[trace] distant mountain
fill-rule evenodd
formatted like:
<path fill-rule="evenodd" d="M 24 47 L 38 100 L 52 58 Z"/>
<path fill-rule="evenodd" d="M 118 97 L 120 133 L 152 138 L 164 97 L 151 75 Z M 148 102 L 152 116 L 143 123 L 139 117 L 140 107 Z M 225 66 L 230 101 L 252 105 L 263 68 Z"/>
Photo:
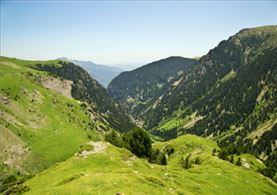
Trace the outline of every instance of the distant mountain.
<path fill-rule="evenodd" d="M 107 87 L 109 82 L 119 74 L 122 70 L 118 68 L 105 65 L 100 65 L 89 61 L 73 60 L 68 59 L 68 58 L 63 57 L 61 58 L 57 58 L 60 60 L 73 62 L 75 64 L 80 66 L 88 72 L 94 78 L 102 85 L 106 88 Z"/>
<path fill-rule="evenodd" d="M 192 59 L 180 57 L 170 57 L 165 59 L 159 60 L 143 66 L 131 71 L 123 72 L 111 81 L 108 87 L 108 91 L 110 95 L 123 104 L 132 114 L 137 119 L 148 107 L 152 103 L 163 94 L 168 91 L 168 89 L 177 85 L 182 74 L 193 64 L 198 61 Z"/>

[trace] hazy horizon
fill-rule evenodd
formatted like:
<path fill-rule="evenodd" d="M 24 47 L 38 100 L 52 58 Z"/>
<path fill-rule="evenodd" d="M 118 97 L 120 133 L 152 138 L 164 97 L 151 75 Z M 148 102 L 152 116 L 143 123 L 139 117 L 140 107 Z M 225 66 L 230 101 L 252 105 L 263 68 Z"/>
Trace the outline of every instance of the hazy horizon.
<path fill-rule="evenodd" d="M 1 1 L 1 56 L 6 56 L 34 60 L 47 60 L 62 57 L 79 60 L 90 61 L 100 64 L 118 67 L 127 70 L 170 56 L 178 56 L 194 58 L 204 55 L 221 41 L 236 33 L 243 28 L 277 24 L 277 1 L 264 1 L 206 2 L 176 1 L 171 2 L 163 1 L 133 1 L 106 1 L 102 2 L 96 1 L 60 1 L 56 2 L 50 1 L 37 2 L 33 1 Z"/>

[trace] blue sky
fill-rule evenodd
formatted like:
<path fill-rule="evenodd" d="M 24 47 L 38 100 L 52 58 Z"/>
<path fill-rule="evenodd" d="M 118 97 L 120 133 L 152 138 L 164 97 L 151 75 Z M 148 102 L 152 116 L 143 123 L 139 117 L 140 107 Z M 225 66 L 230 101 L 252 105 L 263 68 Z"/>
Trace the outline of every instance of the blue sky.
<path fill-rule="evenodd" d="M 87 60 L 102 64 L 119 65 L 140 65 L 173 55 L 188 57 L 202 56 L 218 44 L 221 40 L 226 39 L 243 28 L 277 24 L 277 1 L 151 1 L 68 1 L 1 1 L 1 55 L 27 59 L 53 59 L 64 56 L 72 59 Z"/>

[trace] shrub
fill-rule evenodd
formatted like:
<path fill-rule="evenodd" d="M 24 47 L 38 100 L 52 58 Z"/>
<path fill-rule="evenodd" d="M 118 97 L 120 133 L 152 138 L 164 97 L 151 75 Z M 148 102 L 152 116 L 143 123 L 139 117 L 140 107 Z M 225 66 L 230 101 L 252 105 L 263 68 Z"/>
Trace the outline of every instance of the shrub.
<path fill-rule="evenodd" d="M 123 147 L 124 145 L 124 144 L 121 137 L 118 133 L 113 130 L 112 131 L 106 134 L 105 137 L 105 141 L 109 142 L 114 145 L 118 147 Z"/>
<path fill-rule="evenodd" d="M 150 137 L 147 132 L 146 133 L 143 129 L 137 128 L 136 128 L 129 132 L 123 135 L 123 141 L 126 148 L 139 157 L 149 157 L 151 149 L 152 149 L 151 142 L 152 144 Z"/>
<path fill-rule="evenodd" d="M 200 165 L 201 164 L 201 160 L 200 157 L 196 157 L 194 161 L 194 163 Z"/>
<path fill-rule="evenodd" d="M 118 147 L 123 147 L 129 150 L 134 154 L 139 157 L 142 157 L 147 158 L 150 163 L 154 163 L 164 165 L 168 164 L 167 163 L 166 154 L 161 152 L 161 151 L 156 149 L 156 150 L 153 149 L 151 144 L 152 144 L 150 137 L 148 133 L 142 129 L 138 128 L 136 128 L 131 131 L 121 136 L 121 135 L 114 131 L 112 131 L 106 134 L 105 139 L 105 140 Z M 169 148 L 167 152 L 171 153 L 175 150 L 173 148 L 173 150 Z"/>
<path fill-rule="evenodd" d="M 184 159 L 182 159 L 182 167 L 186 169 L 192 168 L 191 167 L 191 163 L 189 159 L 190 157 L 190 155 L 189 155 Z"/>
<path fill-rule="evenodd" d="M 218 154 L 218 156 L 220 159 L 227 160 L 228 156 L 228 153 L 226 149 L 224 148 L 220 150 Z"/>
<path fill-rule="evenodd" d="M 157 149 L 155 150 L 151 149 L 150 154 L 148 158 L 148 162 L 153 163 L 159 164 L 162 165 L 166 165 L 167 163 L 166 155 L 159 150 Z"/>

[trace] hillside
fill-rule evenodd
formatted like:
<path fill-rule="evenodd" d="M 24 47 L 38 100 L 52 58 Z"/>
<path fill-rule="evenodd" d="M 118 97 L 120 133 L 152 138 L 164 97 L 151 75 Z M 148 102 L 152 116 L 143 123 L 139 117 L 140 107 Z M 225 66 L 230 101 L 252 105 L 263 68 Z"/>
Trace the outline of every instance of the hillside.
<path fill-rule="evenodd" d="M 273 130 L 276 123 L 277 109 L 276 103 L 277 97 L 277 66 L 276 62 L 277 50 L 277 26 L 267 26 L 242 30 L 238 33 L 227 40 L 220 42 L 216 48 L 210 50 L 208 54 L 199 59 L 199 63 L 194 65 L 182 75 L 182 80 L 177 86 L 172 88 L 165 94 L 143 114 L 142 119 L 146 128 L 151 129 L 154 134 L 167 138 L 173 138 L 184 133 L 191 133 L 206 136 L 212 136 L 222 142 L 222 145 L 228 145 L 228 142 L 234 143 L 238 146 L 242 147 L 241 150 L 250 152 L 265 160 L 270 156 L 275 160 L 276 140 L 276 131 Z"/>
<path fill-rule="evenodd" d="M 52 75 L 60 77 L 63 79 L 70 80 L 72 81 L 72 88 L 71 93 L 73 98 L 78 100 L 87 102 L 93 109 L 97 111 L 97 114 L 104 118 L 106 122 L 108 122 L 110 126 L 116 130 L 123 132 L 127 132 L 134 127 L 134 125 L 125 110 L 110 97 L 107 92 L 105 88 L 99 84 L 96 80 L 91 77 L 88 72 L 87 72 L 80 67 L 76 65 L 71 62 L 63 61 L 58 61 L 59 66 L 52 66 L 47 64 L 39 63 L 34 65 L 33 68 L 51 73 Z"/>
<path fill-rule="evenodd" d="M 165 79 L 172 74 L 165 69 L 157 69 L 161 71 L 152 71 L 152 67 L 162 67 L 169 59 L 175 61 L 171 58 L 159 61 L 130 72 L 122 73 L 111 82 L 108 88 L 110 94 L 130 110 L 132 115 L 141 125 L 152 133 L 165 139 L 171 139 L 186 133 L 190 133 L 213 138 L 219 142 L 221 147 L 238 148 L 231 153 L 251 153 L 265 161 L 267 165 L 276 171 L 276 166 L 277 130 L 277 58 L 277 26 L 265 26 L 241 30 L 227 40 L 222 41 L 206 55 L 190 66 L 171 82 L 160 82 L 156 75 L 163 75 Z"/>
<path fill-rule="evenodd" d="M 89 111 L 78 102 L 73 99 L 70 92 L 71 88 L 69 80 L 63 80 L 57 77 L 53 77 L 46 72 L 38 71 L 28 66 L 39 62 L 32 61 L 26 61 L 2 57 L 0 59 L 0 119 L 1 123 L 0 128 L 0 159 L 1 185 L 3 179 L 15 174 L 17 176 L 33 174 L 46 168 L 57 162 L 62 161 L 73 155 L 77 151 L 81 144 L 91 139 L 96 140 L 102 139 L 102 134 L 98 131 L 111 128 L 99 119 L 92 120 L 93 113 Z M 40 62 L 45 63 L 55 66 L 59 65 L 57 61 Z"/>
<path fill-rule="evenodd" d="M 123 105 L 128 108 L 135 119 L 138 119 L 149 106 L 158 98 L 163 94 L 168 91 L 169 88 L 176 85 L 180 82 L 179 78 L 196 60 L 180 57 L 171 57 L 157 61 L 151 63 L 138 68 L 132 71 L 123 72 L 111 81 L 108 87 L 109 94 L 117 100 Z"/>
<path fill-rule="evenodd" d="M 103 140 L 103 132 L 113 128 L 119 131 L 124 127 L 123 121 L 119 129 L 117 123 L 111 123 L 120 118 L 115 117 L 113 118 L 109 116 L 110 109 L 114 109 L 114 112 L 121 112 L 107 95 L 106 90 L 80 68 L 72 64 L 68 64 L 60 61 L 27 61 L 4 57 L 0 57 L 0 166 L 1 175 L 0 180 L 0 191 L 2 187 L 2 181 L 9 180 L 13 181 L 16 177 L 20 178 L 26 175 L 32 175 L 58 162 L 65 160 L 74 154 L 78 150 L 81 145 L 89 140 Z M 43 67 L 47 67 L 52 70 L 62 70 L 58 73 L 64 73 L 62 77 L 37 69 L 43 69 Z M 85 88 L 86 81 L 91 82 L 89 89 Z M 68 67 L 72 72 L 67 75 Z M 128 117 L 124 116 L 124 120 L 128 122 Z M 129 130 L 125 127 L 124 131 Z M 91 96 L 92 93 L 97 95 Z M 75 84 L 76 80 L 79 84 Z"/>
<path fill-rule="evenodd" d="M 27 194 L 104 194 L 173 194 L 275 194 L 277 190 L 276 184 L 266 178 L 247 168 L 237 166 L 225 161 L 219 159 L 211 154 L 213 149 L 218 147 L 213 141 L 194 136 L 188 135 L 168 142 L 154 144 L 156 148 L 163 148 L 170 144 L 174 149 L 174 153 L 169 156 L 169 164 L 164 166 L 161 165 L 151 164 L 144 160 L 133 156 L 128 150 L 115 147 L 105 142 L 95 142 L 89 143 L 94 147 L 86 152 L 82 152 L 59 164 L 37 175 L 17 188 L 25 189 Z M 196 154 L 201 160 L 201 164 L 193 164 L 191 168 L 187 169 L 182 168 L 180 161 L 191 152 L 191 158 L 192 162 Z"/>
<path fill-rule="evenodd" d="M 88 61 L 74 60 L 70 60 L 66 58 L 58 58 L 61 60 L 65 61 L 69 61 L 77 65 L 78 65 L 88 72 L 89 74 L 103 86 L 106 88 L 112 79 L 116 77 L 122 71 L 121 69 L 105 65 L 101 65 Z"/>
<path fill-rule="evenodd" d="M 265 104 L 272 104 L 264 106 L 274 108 L 274 103 L 276 92 L 273 87 L 276 82 L 276 66 L 277 32 L 277 26 L 263 27 L 243 30 L 234 36 L 230 37 L 227 41 L 223 41 L 215 48 L 209 51 L 209 53 L 200 59 L 198 63 L 182 76 L 183 78 L 179 85 L 163 96 L 161 100 L 154 109 L 149 109 L 149 116 L 146 112 L 145 126 L 152 128 L 158 125 L 162 118 L 172 114 L 179 109 L 186 110 L 190 110 L 190 114 L 198 111 L 198 116 L 206 116 L 202 122 L 208 120 L 213 120 L 210 126 L 217 124 L 217 129 L 224 130 L 228 129 L 234 121 L 240 123 L 247 117 L 242 117 L 242 115 L 248 116 L 259 103 L 263 102 L 265 97 L 269 96 Z M 221 124 L 226 121 L 221 119 L 227 116 L 229 117 L 227 125 Z M 211 135 L 212 128 L 206 133 Z M 220 114 L 224 109 L 225 113 Z M 149 117 L 152 113 L 154 117 Z M 268 110 L 272 113 L 274 110 Z"/>
<path fill-rule="evenodd" d="M 122 73 L 112 80 L 107 90 L 79 66 L 66 60 L 38 61 L 30 61 L 4 57 L 0 58 L 0 193 L 53 194 L 206 194 L 277 194 L 277 152 L 277 26 L 265 26 L 242 30 L 228 39 L 221 42 L 206 55 L 197 60 L 178 57 L 171 57 L 148 64 L 132 71 Z M 134 124 L 133 119 L 148 132 Z"/>

